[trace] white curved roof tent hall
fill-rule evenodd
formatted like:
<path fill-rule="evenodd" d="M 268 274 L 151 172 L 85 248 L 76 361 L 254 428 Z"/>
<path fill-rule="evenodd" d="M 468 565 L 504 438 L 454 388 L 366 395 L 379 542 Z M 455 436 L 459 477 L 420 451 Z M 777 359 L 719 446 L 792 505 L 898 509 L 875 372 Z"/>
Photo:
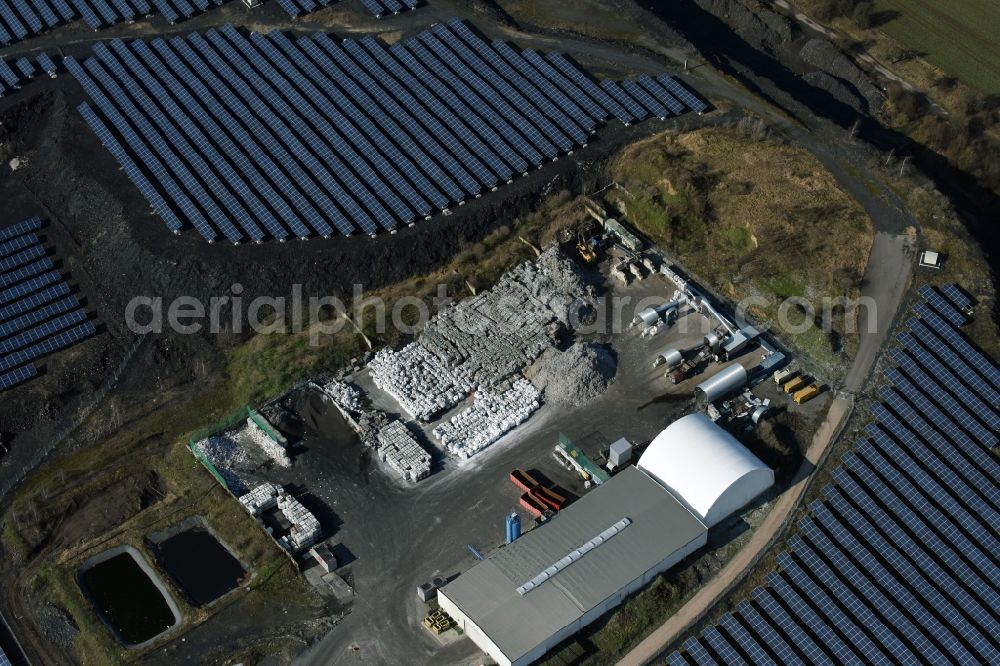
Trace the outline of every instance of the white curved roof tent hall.
<path fill-rule="evenodd" d="M 679 419 L 656 436 L 638 461 L 638 466 L 652 476 L 683 502 L 710 528 L 744 506 L 774 483 L 774 472 L 728 433 L 703 414 L 695 413 Z"/>

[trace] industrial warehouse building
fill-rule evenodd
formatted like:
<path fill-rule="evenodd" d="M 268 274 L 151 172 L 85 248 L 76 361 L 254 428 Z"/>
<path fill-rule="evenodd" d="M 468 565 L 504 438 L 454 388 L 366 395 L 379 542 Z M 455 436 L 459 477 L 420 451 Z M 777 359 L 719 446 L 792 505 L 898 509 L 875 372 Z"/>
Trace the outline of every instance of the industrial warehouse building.
<path fill-rule="evenodd" d="M 771 472 L 738 442 L 709 420 L 691 420 L 691 415 L 674 423 L 656 438 L 639 461 L 644 468 L 628 467 L 538 528 L 502 548 L 438 591 L 439 605 L 476 644 L 502 666 L 529 664 L 612 608 L 707 542 L 706 517 L 717 522 L 723 510 L 736 511 L 740 497 L 748 501 L 774 481 Z M 669 468 L 684 462 L 693 484 L 683 484 Z M 709 482 L 708 488 L 697 487 L 698 479 Z M 722 480 L 711 479 L 717 470 Z M 691 497 L 683 497 L 679 492 L 692 492 Z"/>

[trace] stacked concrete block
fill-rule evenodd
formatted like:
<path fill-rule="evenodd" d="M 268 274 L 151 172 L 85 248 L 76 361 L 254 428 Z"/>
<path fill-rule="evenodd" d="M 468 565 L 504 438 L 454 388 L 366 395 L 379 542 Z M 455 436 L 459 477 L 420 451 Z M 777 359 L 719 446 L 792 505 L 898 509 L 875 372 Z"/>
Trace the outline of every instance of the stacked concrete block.
<path fill-rule="evenodd" d="M 244 508 L 252 515 L 256 517 L 265 511 L 276 506 L 278 497 L 283 493 L 282 488 L 276 484 L 264 483 L 254 488 L 245 494 L 239 497 L 239 501 Z"/>
<path fill-rule="evenodd" d="M 287 454 L 285 447 L 280 443 L 276 441 L 255 422 L 252 418 L 248 418 L 246 422 L 247 427 L 244 431 L 244 436 L 257 445 L 263 451 L 266 456 L 279 466 L 287 468 L 291 466 L 291 460 Z"/>
<path fill-rule="evenodd" d="M 377 451 L 380 459 L 385 462 L 404 479 L 414 482 L 429 476 L 431 467 L 431 456 L 423 449 L 402 421 L 394 421 L 379 430 L 377 435 L 378 447 Z"/>
<path fill-rule="evenodd" d="M 348 411 L 353 412 L 360 412 L 364 407 L 362 400 L 363 393 L 360 389 L 353 385 L 334 380 L 322 386 L 323 391 L 335 401 L 339 406 Z"/>
<path fill-rule="evenodd" d="M 479 390 L 472 406 L 453 417 L 447 422 L 434 429 L 434 434 L 451 454 L 464 458 L 469 458 L 498 440 L 507 433 L 525 421 L 540 405 L 540 392 L 528 381 L 522 378 L 515 381 L 508 389 L 499 391 Z"/>
<path fill-rule="evenodd" d="M 380 350 L 369 364 L 372 379 L 377 387 L 392 396 L 411 417 L 424 421 L 464 400 L 472 384 L 459 373 L 449 368 L 420 344 L 415 342 L 408 345 L 398 352 L 390 349 Z"/>
<path fill-rule="evenodd" d="M 322 530 L 318 519 L 296 499 L 290 495 L 283 493 L 277 497 L 277 505 L 282 514 L 292 523 L 292 527 L 287 537 L 292 549 L 296 550 L 309 547 L 322 538 Z"/>

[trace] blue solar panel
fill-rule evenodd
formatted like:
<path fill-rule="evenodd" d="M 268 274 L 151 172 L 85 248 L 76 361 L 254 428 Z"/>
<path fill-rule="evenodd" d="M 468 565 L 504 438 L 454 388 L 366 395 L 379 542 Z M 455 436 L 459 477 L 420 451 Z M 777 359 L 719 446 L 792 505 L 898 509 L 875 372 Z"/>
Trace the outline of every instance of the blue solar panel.
<path fill-rule="evenodd" d="M 863 533 L 865 541 L 859 541 L 845 525 L 824 504 L 817 502 L 811 506 L 817 519 L 830 533 L 840 549 L 865 570 L 868 577 L 905 610 L 910 613 L 914 620 L 957 660 L 972 663 L 977 659 L 965 649 L 952 627 L 982 656 L 988 656 L 992 664 L 1000 657 L 1000 653 L 988 643 L 986 636 L 965 618 L 964 613 L 949 599 L 945 597 L 915 568 L 860 517 L 850 523 L 852 529 Z M 810 523 L 808 529 L 811 534 L 821 538 L 815 524 Z M 989 623 L 988 615 L 981 615 L 975 619 Z M 887 561 L 889 569 L 881 562 Z M 936 617 L 941 615 L 943 622 Z"/>
<path fill-rule="evenodd" d="M 32 248 L 40 243 L 38 237 L 32 233 L 13 238 L 0 244 L 0 257 L 6 258 L 12 255 L 23 253 L 26 248 Z M 13 265 L 20 265 L 19 263 Z"/>
<path fill-rule="evenodd" d="M 338 201 L 347 200 L 348 196 L 330 170 L 329 165 L 351 192 L 387 230 L 394 229 L 399 218 L 408 222 L 413 219 L 413 213 L 357 153 L 347 145 L 338 132 L 328 137 L 337 147 L 356 171 L 351 170 L 317 134 L 304 119 L 307 113 L 304 99 L 290 90 L 290 86 L 275 90 L 268 81 L 256 74 L 253 67 L 217 33 L 210 31 L 205 35 L 218 52 L 198 35 L 192 35 L 189 40 L 215 65 L 224 57 L 229 64 L 223 65 L 232 75 L 232 81 L 247 99 L 258 100 L 253 106 L 260 118 L 277 129 L 287 147 L 305 161 L 327 190 L 337 192 Z M 364 178 L 396 213 L 390 213 L 360 178 Z M 270 81 L 280 81 L 281 77 L 272 68 L 268 68 Z M 280 116 L 259 101 L 259 94 Z M 297 133 L 307 142 L 308 146 L 299 139 Z"/>
<path fill-rule="evenodd" d="M 0 308 L 0 321 L 6 321 L 70 293 L 70 287 L 64 282 L 60 282 L 55 284 Z"/>
<path fill-rule="evenodd" d="M 893 389 L 886 387 L 880 393 L 886 404 L 898 414 L 898 419 L 889 412 L 884 405 L 874 405 L 872 414 L 886 424 L 891 432 L 899 432 L 907 436 L 906 443 L 912 440 L 914 432 L 926 443 L 961 476 L 957 487 L 963 490 L 967 501 L 975 501 L 976 493 L 966 487 L 963 479 L 970 483 L 994 506 L 1000 506 L 1000 488 L 994 479 L 1000 478 L 1000 463 L 981 450 L 969 440 L 969 450 L 982 454 L 978 459 L 986 473 L 972 464 L 951 441 L 944 438 L 924 417 L 933 418 L 927 411 L 922 416 L 908 404 L 900 393 Z M 987 505 L 977 502 L 976 506 L 987 516 L 993 516 L 996 520 L 996 524 L 1000 524 L 1000 515 Z M 950 484 L 956 483 L 952 475 L 941 475 Z M 922 447 L 915 452 L 923 453 Z"/>
<path fill-rule="evenodd" d="M 586 132 L 593 132 L 597 119 L 586 112 L 564 91 L 563 87 L 574 88 L 570 82 L 562 76 L 561 83 L 549 78 L 525 58 L 523 54 L 516 51 L 508 44 L 500 40 L 496 40 L 491 45 L 494 51 L 515 69 L 532 82 L 548 97 Z M 542 61 L 553 73 L 559 74 L 546 63 Z"/>
<path fill-rule="evenodd" d="M 878 450 L 867 440 L 860 441 L 857 452 L 891 483 L 899 485 L 903 495 L 915 508 L 922 507 L 932 512 L 935 519 L 952 521 L 968 534 L 969 538 L 953 536 L 963 549 L 963 554 L 980 561 L 995 549 L 996 537 L 986 529 L 932 477 L 921 468 L 899 447 L 879 429 L 870 427 L 867 434 L 878 439 Z"/>
<path fill-rule="evenodd" d="M 54 265 L 51 259 L 44 257 L 43 258 L 14 269 L 0 275 L 0 289 L 19 283 L 39 274 L 52 269 Z"/>
<path fill-rule="evenodd" d="M 957 546 L 942 539 L 938 531 L 947 536 L 944 524 L 935 524 L 929 517 L 918 514 L 878 477 L 864 461 L 852 455 L 850 459 L 852 470 L 871 491 L 866 489 L 842 468 L 834 471 L 834 478 L 839 486 L 827 486 L 824 491 L 838 511 L 845 516 L 860 515 L 843 499 L 848 496 L 868 518 L 870 525 L 876 527 L 908 558 L 936 584 L 965 608 L 972 610 L 978 616 L 978 607 L 993 608 L 1000 602 L 1000 595 L 989 586 L 980 567 L 970 566 L 960 554 Z M 877 543 L 877 533 L 866 531 L 866 537 Z M 965 585 L 969 587 L 971 595 L 964 590 Z M 859 527 L 865 523 L 858 521 Z"/>
<path fill-rule="evenodd" d="M 266 126 L 223 81 L 219 76 L 215 75 L 202 58 L 183 40 L 175 39 L 170 43 L 177 52 L 198 75 L 187 79 L 195 91 L 206 90 L 201 81 L 207 84 L 237 118 L 242 118 L 253 135 L 281 165 L 282 169 L 264 166 L 272 180 L 283 186 L 283 191 L 290 193 L 297 206 L 307 217 L 315 228 L 313 220 L 317 210 L 325 212 L 342 233 L 349 235 L 354 228 L 340 208 L 328 196 L 318 180 L 306 172 L 292 156 L 277 135 L 277 128 Z M 353 221 L 368 233 L 374 233 L 376 226 L 366 211 L 344 192 L 345 200 L 341 202 L 345 211 L 353 215 Z M 151 45 L 163 55 L 168 57 L 172 52 L 167 44 L 161 40 L 154 40 Z M 223 68 L 219 72 L 225 77 L 236 74 L 216 58 L 215 65 Z M 284 175 L 286 170 L 291 179 L 314 204 L 302 197 Z M 260 101 L 252 96 L 246 101 L 259 109 Z M 246 92 L 246 88 L 239 84 L 240 93 Z M 248 145 L 253 146 L 255 142 L 251 140 Z"/>
<path fill-rule="evenodd" d="M 218 234 L 191 200 L 187 193 L 180 187 L 174 177 L 164 164 L 162 155 L 155 151 L 134 131 L 129 123 L 96 84 L 87 72 L 73 58 L 67 58 L 63 60 L 68 70 L 80 83 L 110 121 L 123 137 L 128 146 L 137 153 L 145 166 L 159 185 L 165 189 L 188 222 L 194 226 L 205 239 L 211 242 L 217 238 Z"/>
<path fill-rule="evenodd" d="M 219 179 L 214 177 L 212 168 L 171 120 L 167 118 L 153 100 L 128 75 L 126 70 L 111 54 L 105 45 L 98 43 L 94 48 L 101 61 L 89 60 L 85 65 L 114 99 L 117 104 L 147 136 L 161 148 L 161 154 L 167 155 L 167 161 L 176 165 L 175 172 L 195 195 L 213 222 L 231 242 L 237 243 L 244 239 L 244 233 L 257 242 L 263 238 L 263 232 L 252 221 L 246 210 L 221 183 Z M 243 231 L 236 228 L 230 219 L 235 219 Z M 117 80 L 124 82 L 126 87 L 121 86 Z M 206 183 L 208 190 L 200 183 Z"/>
<path fill-rule="evenodd" d="M 85 102 L 78 107 L 79 112 L 103 145 L 117 160 L 131 181 L 147 199 L 153 209 L 162 218 L 169 228 L 175 232 L 179 232 L 183 225 L 171 208 L 136 164 L 107 127 Z"/>
<path fill-rule="evenodd" d="M 655 78 L 668 92 L 686 105 L 686 106 L 700 115 L 707 109 L 707 105 L 692 94 L 685 86 L 675 79 L 666 75 L 661 75 Z"/>
<path fill-rule="evenodd" d="M 40 230 L 42 225 L 41 218 L 34 217 L 29 219 L 6 227 L 0 228 L 0 242 L 6 241 L 22 235 Z"/>
<path fill-rule="evenodd" d="M 898 363 L 900 368 L 912 385 L 920 387 L 923 393 L 942 406 L 954 422 L 971 434 L 984 446 L 991 448 L 1000 442 L 997 433 L 988 428 L 968 411 L 939 383 L 923 370 L 910 355 L 902 349 L 893 349 L 890 356 Z M 886 374 L 895 384 L 900 385 L 897 369 L 890 369 L 893 374 Z"/>
<path fill-rule="evenodd" d="M 76 298 L 72 296 L 68 296 L 50 303 L 28 313 L 6 322 L 0 325 L 0 339 L 18 333 L 57 315 L 65 313 L 80 306 Z"/>
<path fill-rule="evenodd" d="M 804 628 L 808 628 L 817 638 L 820 643 L 827 646 L 827 651 L 835 655 L 841 663 L 861 663 L 858 658 L 825 619 L 818 614 L 806 599 L 780 574 L 771 572 L 766 579 L 770 589 L 755 592 L 754 596 L 770 618 L 780 626 L 802 653 L 806 655 L 810 664 L 830 663 L 829 658 L 821 647 Z M 791 610 L 791 614 L 776 602 L 775 597 L 783 601 Z"/>
<path fill-rule="evenodd" d="M 801 660 L 793 649 L 775 629 L 768 620 L 764 617 L 746 600 L 741 600 L 736 607 L 736 613 L 745 621 L 752 631 L 762 639 L 771 651 L 778 657 L 779 663 L 786 664 L 802 664 Z M 773 603 L 766 591 L 759 588 L 753 591 L 754 598 L 763 598 L 766 603 Z"/>
<path fill-rule="evenodd" d="M 584 91 L 598 104 L 610 114 L 625 122 L 632 117 L 629 113 L 609 95 L 561 54 L 551 52 L 547 54 L 547 58 L 556 68 Z"/>
<path fill-rule="evenodd" d="M 954 342 L 942 339 L 950 332 L 957 334 L 949 325 L 939 319 L 934 320 L 934 325 L 927 327 L 931 322 L 928 316 L 934 316 L 924 304 L 918 304 L 916 308 L 925 307 L 923 320 L 912 318 L 907 322 L 917 339 L 929 350 L 944 362 L 972 389 L 989 405 L 995 408 L 1000 405 L 1000 394 L 985 377 L 992 367 L 988 360 L 981 357 L 977 360 L 969 359 L 953 347 Z M 938 331 L 938 324 L 944 328 Z"/>
<path fill-rule="evenodd" d="M 940 286 L 941 292 L 959 309 L 963 311 L 967 311 L 971 309 L 972 305 L 971 299 L 954 284 L 949 283 Z"/>
<path fill-rule="evenodd" d="M 415 156 L 424 167 L 433 161 L 410 139 L 404 130 L 377 105 L 371 97 L 354 82 L 340 64 L 326 59 L 327 68 L 319 69 L 303 51 L 276 30 L 268 37 L 258 34 L 251 36 L 254 42 L 286 76 L 290 77 L 322 114 L 323 118 L 337 126 L 352 127 L 358 149 L 364 154 L 372 150 L 372 157 L 381 174 L 403 194 L 421 215 L 430 214 L 430 202 L 439 209 L 447 208 L 451 200 L 424 173 L 413 160 Z M 440 172 L 446 179 L 446 187 L 461 199 L 462 193 L 452 180 Z M 331 50 L 355 66 L 331 41 Z M 328 76 L 338 82 L 348 94 L 344 95 Z M 317 48 L 312 55 L 322 58 L 322 54 Z M 300 45 L 313 44 L 310 40 L 301 40 Z M 380 119 L 380 128 L 370 118 Z M 397 144 L 407 150 L 408 154 L 404 153 Z"/>
<path fill-rule="evenodd" d="M 106 90 L 116 109 L 121 111 L 138 129 L 140 133 L 197 202 L 214 225 L 233 243 L 239 243 L 244 235 L 234 227 L 227 215 L 208 192 L 192 170 L 199 172 L 208 168 L 203 161 L 194 159 L 194 151 L 190 144 L 182 139 L 173 127 L 166 128 L 162 131 L 156 127 L 148 116 L 141 111 L 109 73 L 105 67 L 95 59 L 89 59 L 84 65 L 90 74 Z M 143 104 L 149 109 L 155 108 L 147 100 Z"/>
<path fill-rule="evenodd" d="M 526 78 L 477 35 L 464 23 L 457 19 L 453 19 L 447 24 L 482 60 L 486 62 L 521 94 L 525 97 L 573 141 L 580 145 L 585 145 L 587 141 L 587 133 L 561 110 L 552 103 L 536 85 L 535 81 Z M 573 147 L 571 142 L 564 150 L 569 150 Z"/>
<path fill-rule="evenodd" d="M 943 317 L 950 323 L 956 326 L 963 326 L 969 319 L 954 306 L 943 296 L 939 292 L 929 285 L 923 285 L 919 290 L 920 295 L 929 303 L 937 313 Z"/>
<path fill-rule="evenodd" d="M 4 371 L 22 364 L 33 361 L 46 355 L 70 346 L 97 333 L 94 325 L 90 322 L 85 322 L 26 348 L 0 359 L 0 371 Z"/>
<path fill-rule="evenodd" d="M 550 158 L 556 156 L 556 149 L 521 115 L 509 107 L 492 88 L 461 61 L 457 56 L 432 34 L 424 32 L 419 35 L 419 39 L 408 40 L 407 45 L 410 51 L 424 62 L 438 62 L 435 72 L 443 77 L 465 100 L 503 136 L 508 138 L 512 146 L 532 165 L 540 167 L 544 155 Z M 516 129 L 511 123 L 519 125 Z M 437 57 L 431 56 L 432 51 Z"/>
<path fill-rule="evenodd" d="M 777 664 L 758 640 L 731 614 L 727 614 L 720 619 L 720 625 L 729 635 L 748 655 L 753 664 L 765 666 L 777 666 Z"/>
<path fill-rule="evenodd" d="M 369 11 L 373 15 L 377 18 L 380 18 L 386 11 L 384 6 L 376 0 L 361 0 L 361 2 Z"/>
<path fill-rule="evenodd" d="M 810 664 L 827 664 L 831 663 L 830 659 L 802 627 L 788 613 L 775 599 L 770 590 L 759 587 L 751 593 L 760 608 L 763 615 L 788 636 L 788 640 L 799 650 L 804 654 Z M 849 659 L 849 654 L 843 656 Z"/>
<path fill-rule="evenodd" d="M 812 519 L 807 519 L 799 523 L 803 533 L 803 543 L 809 544 L 810 548 L 827 559 L 840 578 L 846 582 L 866 608 L 877 613 L 881 621 L 908 641 L 925 660 L 935 663 L 945 663 L 948 659 L 918 625 L 920 621 L 929 625 L 933 624 L 934 632 L 940 627 L 942 638 L 946 632 L 955 645 L 949 642 L 948 647 L 955 649 L 963 660 L 971 657 L 950 633 L 943 629 L 909 593 L 904 598 L 897 582 L 890 577 L 879 577 L 863 565 L 873 563 L 869 554 L 867 558 L 862 548 L 851 554 L 863 562 L 859 565 L 822 531 Z M 879 565 L 872 564 L 876 572 L 885 570 Z M 907 612 L 917 616 L 918 624 L 912 620 Z"/>
<path fill-rule="evenodd" d="M 908 333 L 901 333 L 896 337 L 922 368 L 939 381 L 959 400 L 963 402 L 977 418 L 981 419 L 985 425 L 996 430 L 1000 430 L 1000 417 L 995 410 L 989 407 L 949 369 L 929 352 L 914 336 Z"/>
<path fill-rule="evenodd" d="M 595 120 L 604 120 L 609 116 L 609 112 L 595 101 L 577 82 L 555 67 L 547 60 L 531 49 L 525 49 L 521 54 L 524 59 L 539 71 L 543 75 L 562 89 L 580 107 Z"/>
<path fill-rule="evenodd" d="M 687 640 L 683 645 L 685 651 L 695 662 L 699 666 L 714 666 L 719 663 L 714 659 L 696 637 Z"/>
<path fill-rule="evenodd" d="M 87 314 L 81 310 L 75 310 L 58 316 L 42 323 L 38 324 L 12 336 L 0 341 L 0 355 L 7 355 L 41 340 L 52 336 L 85 320 Z"/>
<path fill-rule="evenodd" d="M 32 0 L 32 5 L 44 22 L 46 28 L 52 28 L 57 26 L 62 21 L 52 10 L 44 0 Z"/>
<path fill-rule="evenodd" d="M 779 564 L 811 601 L 824 608 L 828 617 L 846 634 L 846 640 L 858 648 L 859 653 L 871 658 L 889 661 L 888 655 L 892 655 L 894 663 L 917 659 L 888 626 L 882 623 L 866 602 L 799 536 L 791 538 L 790 545 L 802 563 L 801 568 L 786 552 L 779 556 Z M 823 592 L 810 576 L 814 576 L 829 593 Z"/>
<path fill-rule="evenodd" d="M 219 199 L 232 217 L 252 240 L 259 242 L 266 236 L 254 220 L 259 220 L 275 238 L 284 239 L 288 233 L 259 199 L 254 191 L 218 151 L 206 136 L 172 99 L 156 79 L 125 46 L 121 40 L 113 40 L 114 53 L 103 44 L 95 45 L 94 50 L 103 63 L 122 81 L 127 81 L 132 95 L 161 129 L 165 129 L 175 145 L 181 144 L 183 153 L 212 191 Z M 144 81 L 157 102 L 141 91 L 139 80 Z M 253 215 L 242 205 L 245 201 Z M 242 202 L 232 195 L 234 191 Z M 230 188 L 222 187 L 224 181 Z M 128 64 L 127 70 L 122 61 Z"/>
<path fill-rule="evenodd" d="M 639 121 L 645 119 L 649 114 L 647 108 L 637 102 L 619 83 L 609 79 L 605 79 L 600 82 L 602 88 L 633 116 L 634 120 Z M 624 119 L 618 118 L 628 124 Z"/>
<path fill-rule="evenodd" d="M 985 379 L 994 387 L 1000 387 L 1000 368 L 977 349 L 957 330 L 923 304 L 917 304 L 914 309 L 923 317 L 923 321 Z M 1000 405 L 1000 393 L 993 391 L 993 405 Z"/>
<path fill-rule="evenodd" d="M 684 113 L 685 109 L 684 105 L 672 95 L 656 80 L 649 76 L 644 75 L 637 78 L 636 82 L 640 85 L 674 114 L 677 115 Z"/>
<path fill-rule="evenodd" d="M 633 98 L 643 105 L 649 112 L 652 116 L 664 119 L 670 114 L 666 107 L 657 100 L 643 88 L 634 81 L 626 80 L 621 82 L 621 87 Z"/>
<path fill-rule="evenodd" d="M 535 105 L 508 83 L 506 79 L 472 49 L 451 29 L 443 24 L 438 24 L 432 28 L 434 35 L 456 55 L 489 86 L 493 93 L 494 106 L 509 119 L 518 120 L 523 117 L 527 121 L 524 125 L 532 142 L 550 159 L 554 158 L 559 150 L 569 153 L 574 147 L 573 141 L 551 122 Z"/>
<path fill-rule="evenodd" d="M 31 379 L 37 376 L 37 369 L 32 365 L 26 365 L 9 372 L 0 375 L 0 391 L 6 390 Z M 11 666 L 11 663 L 0 649 L 0 666 Z"/>
<path fill-rule="evenodd" d="M 44 26 L 42 21 L 35 12 L 25 0 L 8 0 L 13 6 L 21 19 L 31 33 L 36 34 L 43 30 Z"/>
<path fill-rule="evenodd" d="M 18 75 L 4 60 L 0 59 L 0 79 L 5 82 L 7 87 L 14 88 L 18 86 L 20 79 Z M 4 86 L 0 86 L 1 91 Z"/>
<path fill-rule="evenodd" d="M 37 238 L 32 234 L 9 242 L 16 243 L 22 239 L 26 239 L 30 241 L 34 238 L 34 243 L 30 244 L 27 248 L 13 253 L 0 260 L 0 273 L 4 273 L 35 260 L 39 259 L 45 255 L 45 249 L 38 243 Z"/>
<path fill-rule="evenodd" d="M 58 69 L 55 63 L 48 54 L 42 53 L 37 56 L 37 62 L 40 68 L 49 75 L 54 75 L 57 73 Z"/>
<path fill-rule="evenodd" d="M 250 112 L 225 88 L 223 98 L 232 104 L 228 111 L 216 96 L 163 40 L 153 41 L 160 59 L 145 43 L 138 41 L 132 43 L 132 48 L 151 67 L 158 71 L 170 89 L 194 118 L 198 119 L 226 154 L 230 155 L 250 176 L 253 183 L 295 234 L 305 239 L 310 233 L 303 220 L 324 237 L 332 234 L 332 229 L 322 215 L 288 177 L 297 173 L 294 169 L 280 169 L 261 144 L 279 146 L 278 141 L 267 131 L 251 136 L 235 118 L 232 112 L 245 112 L 244 118 L 250 118 Z M 335 207 L 329 213 L 338 216 L 338 227 L 348 236 L 354 228 Z M 221 85 L 218 79 L 204 70 L 205 82 Z M 309 182 L 303 173 L 300 188 Z M 189 93 L 180 81 L 186 82 L 194 94 Z M 231 138 L 223 128 L 227 128 L 232 134 Z M 282 193 L 275 191 L 272 181 Z M 261 175 L 261 169 L 270 179 Z"/>
<path fill-rule="evenodd" d="M 428 115 L 423 106 L 407 93 L 403 93 L 398 83 L 390 76 L 378 73 L 382 69 L 360 45 L 349 40 L 344 43 L 340 61 L 360 87 L 367 91 L 382 108 L 385 117 L 404 126 L 409 135 L 401 129 L 393 131 L 408 152 L 415 157 L 422 168 L 456 201 L 463 201 L 465 194 L 476 195 L 483 188 L 471 173 L 443 147 L 437 138 L 428 133 L 420 123 Z M 323 63 L 323 54 L 312 40 L 299 40 L 299 46 L 312 55 L 314 62 Z M 397 97 L 407 97 L 413 104 L 404 109 L 390 92 L 401 92 Z M 478 162 L 478 172 L 484 174 L 492 187 L 497 182 L 482 164 Z M 444 134 L 448 134 L 451 140 L 449 147 L 460 148 L 458 140 L 452 135 L 443 132 L 438 134 L 444 142 Z M 317 43 L 322 43 L 322 36 L 313 36 Z M 420 147 L 429 151 L 430 155 L 424 154 Z"/>
<path fill-rule="evenodd" d="M 30 59 L 23 57 L 17 60 L 15 64 L 18 70 L 21 74 L 23 78 L 28 79 L 32 78 L 35 74 L 34 66 Z"/>
<path fill-rule="evenodd" d="M 399 80 L 396 92 L 407 91 L 427 109 L 427 128 L 438 132 L 438 136 L 454 135 L 457 145 L 449 139 L 449 146 L 456 155 L 461 157 L 467 166 L 474 169 L 481 181 L 488 187 L 496 187 L 497 179 L 507 181 L 513 177 L 513 172 L 492 149 L 485 144 L 474 131 L 422 82 L 429 79 L 414 77 L 398 62 L 380 42 L 371 38 L 364 38 L 360 43 L 394 81 Z M 476 163 L 488 165 L 492 173 L 483 173 Z M 435 81 L 427 81 L 440 93 L 447 87 L 439 87 Z M 349 43 L 345 48 L 352 49 Z M 438 127 L 445 132 L 437 131 Z"/>
<path fill-rule="evenodd" d="M 460 127 L 467 125 L 475 136 L 475 141 L 470 138 L 465 142 L 476 151 L 475 142 L 489 144 L 490 149 L 477 153 L 486 157 L 490 162 L 491 168 L 503 179 L 509 181 L 513 174 L 512 169 L 518 172 L 527 172 L 528 165 L 485 121 L 466 104 L 464 93 L 461 98 L 425 67 L 424 63 L 438 73 L 446 68 L 423 48 L 419 62 L 405 47 L 398 43 L 388 50 L 400 63 L 411 71 L 412 75 L 428 86 L 439 98 L 445 104 L 455 111 L 448 111 L 443 117 L 458 116 L 463 120 Z M 411 90 L 418 89 L 411 86 Z"/>
<path fill-rule="evenodd" d="M 20 18 L 6 2 L 0 2 L 0 16 L 7 25 L 13 35 L 20 39 L 27 37 L 29 33 L 22 22 Z"/>

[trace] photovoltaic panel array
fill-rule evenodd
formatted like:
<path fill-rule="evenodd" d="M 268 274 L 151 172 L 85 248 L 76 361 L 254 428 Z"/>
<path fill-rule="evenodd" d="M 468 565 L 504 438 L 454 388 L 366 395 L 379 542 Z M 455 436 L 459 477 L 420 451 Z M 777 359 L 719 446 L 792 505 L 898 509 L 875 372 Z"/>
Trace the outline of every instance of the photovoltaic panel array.
<path fill-rule="evenodd" d="M 998 367 L 956 329 L 957 322 L 966 323 L 972 302 L 954 285 L 919 290 L 926 302 L 915 305 L 910 330 L 897 338 L 903 344 L 889 355 L 898 364 L 885 370 L 886 383 L 871 411 L 874 420 L 823 491 L 778 561 L 778 569 L 767 576 L 766 583 L 719 621 L 666 658 L 670 664 L 873 663 L 1000 663 L 1000 588 L 997 577 L 1000 566 L 1000 462 L 990 448 L 996 446 L 999 427 L 995 403 L 983 391 L 991 386 Z"/>
<path fill-rule="evenodd" d="M 38 374 L 34 363 L 43 356 L 68 347 L 94 334 L 96 330 L 43 246 L 38 234 L 42 226 L 41 219 L 33 218 L 0 229 L 0 392 L 34 378 Z"/>
<path fill-rule="evenodd" d="M 406 9 L 416 9 L 418 5 L 418 0 L 361 0 L 361 5 L 377 19 L 387 15 L 395 15 Z M 284 11 L 294 18 L 313 12 L 323 7 L 327 7 L 333 4 L 333 0 L 278 0 L 279 4 Z"/>
<path fill-rule="evenodd" d="M 27 82 L 43 73 L 55 78 L 57 69 L 52 59 L 46 53 L 41 53 L 33 60 L 27 57 L 23 57 L 11 62 L 0 59 L 0 97 L 11 94 L 19 89 Z"/>
<path fill-rule="evenodd" d="M 245 34 L 229 26 L 183 37 L 126 42 L 117 39 L 94 47 L 94 56 L 82 62 L 68 57 L 64 63 L 92 100 L 79 108 L 85 120 L 171 231 L 193 226 L 206 240 L 255 241 L 390 231 L 448 209 L 582 146 L 601 121 L 612 114 L 624 122 L 684 112 L 685 107 L 651 76 L 636 80 L 654 114 L 631 96 L 627 111 L 620 91 L 613 97 L 559 53 L 532 57 L 502 42 L 488 43 L 461 21 L 453 20 L 390 47 L 375 39 L 337 41 L 324 34 L 294 37 L 278 32 Z"/>
<path fill-rule="evenodd" d="M 94 31 L 122 22 L 132 22 L 157 13 L 162 14 L 167 21 L 172 24 L 215 6 L 221 5 L 224 0 L 0 0 L 0 45 L 7 45 L 25 39 L 61 25 L 81 19 Z"/>

